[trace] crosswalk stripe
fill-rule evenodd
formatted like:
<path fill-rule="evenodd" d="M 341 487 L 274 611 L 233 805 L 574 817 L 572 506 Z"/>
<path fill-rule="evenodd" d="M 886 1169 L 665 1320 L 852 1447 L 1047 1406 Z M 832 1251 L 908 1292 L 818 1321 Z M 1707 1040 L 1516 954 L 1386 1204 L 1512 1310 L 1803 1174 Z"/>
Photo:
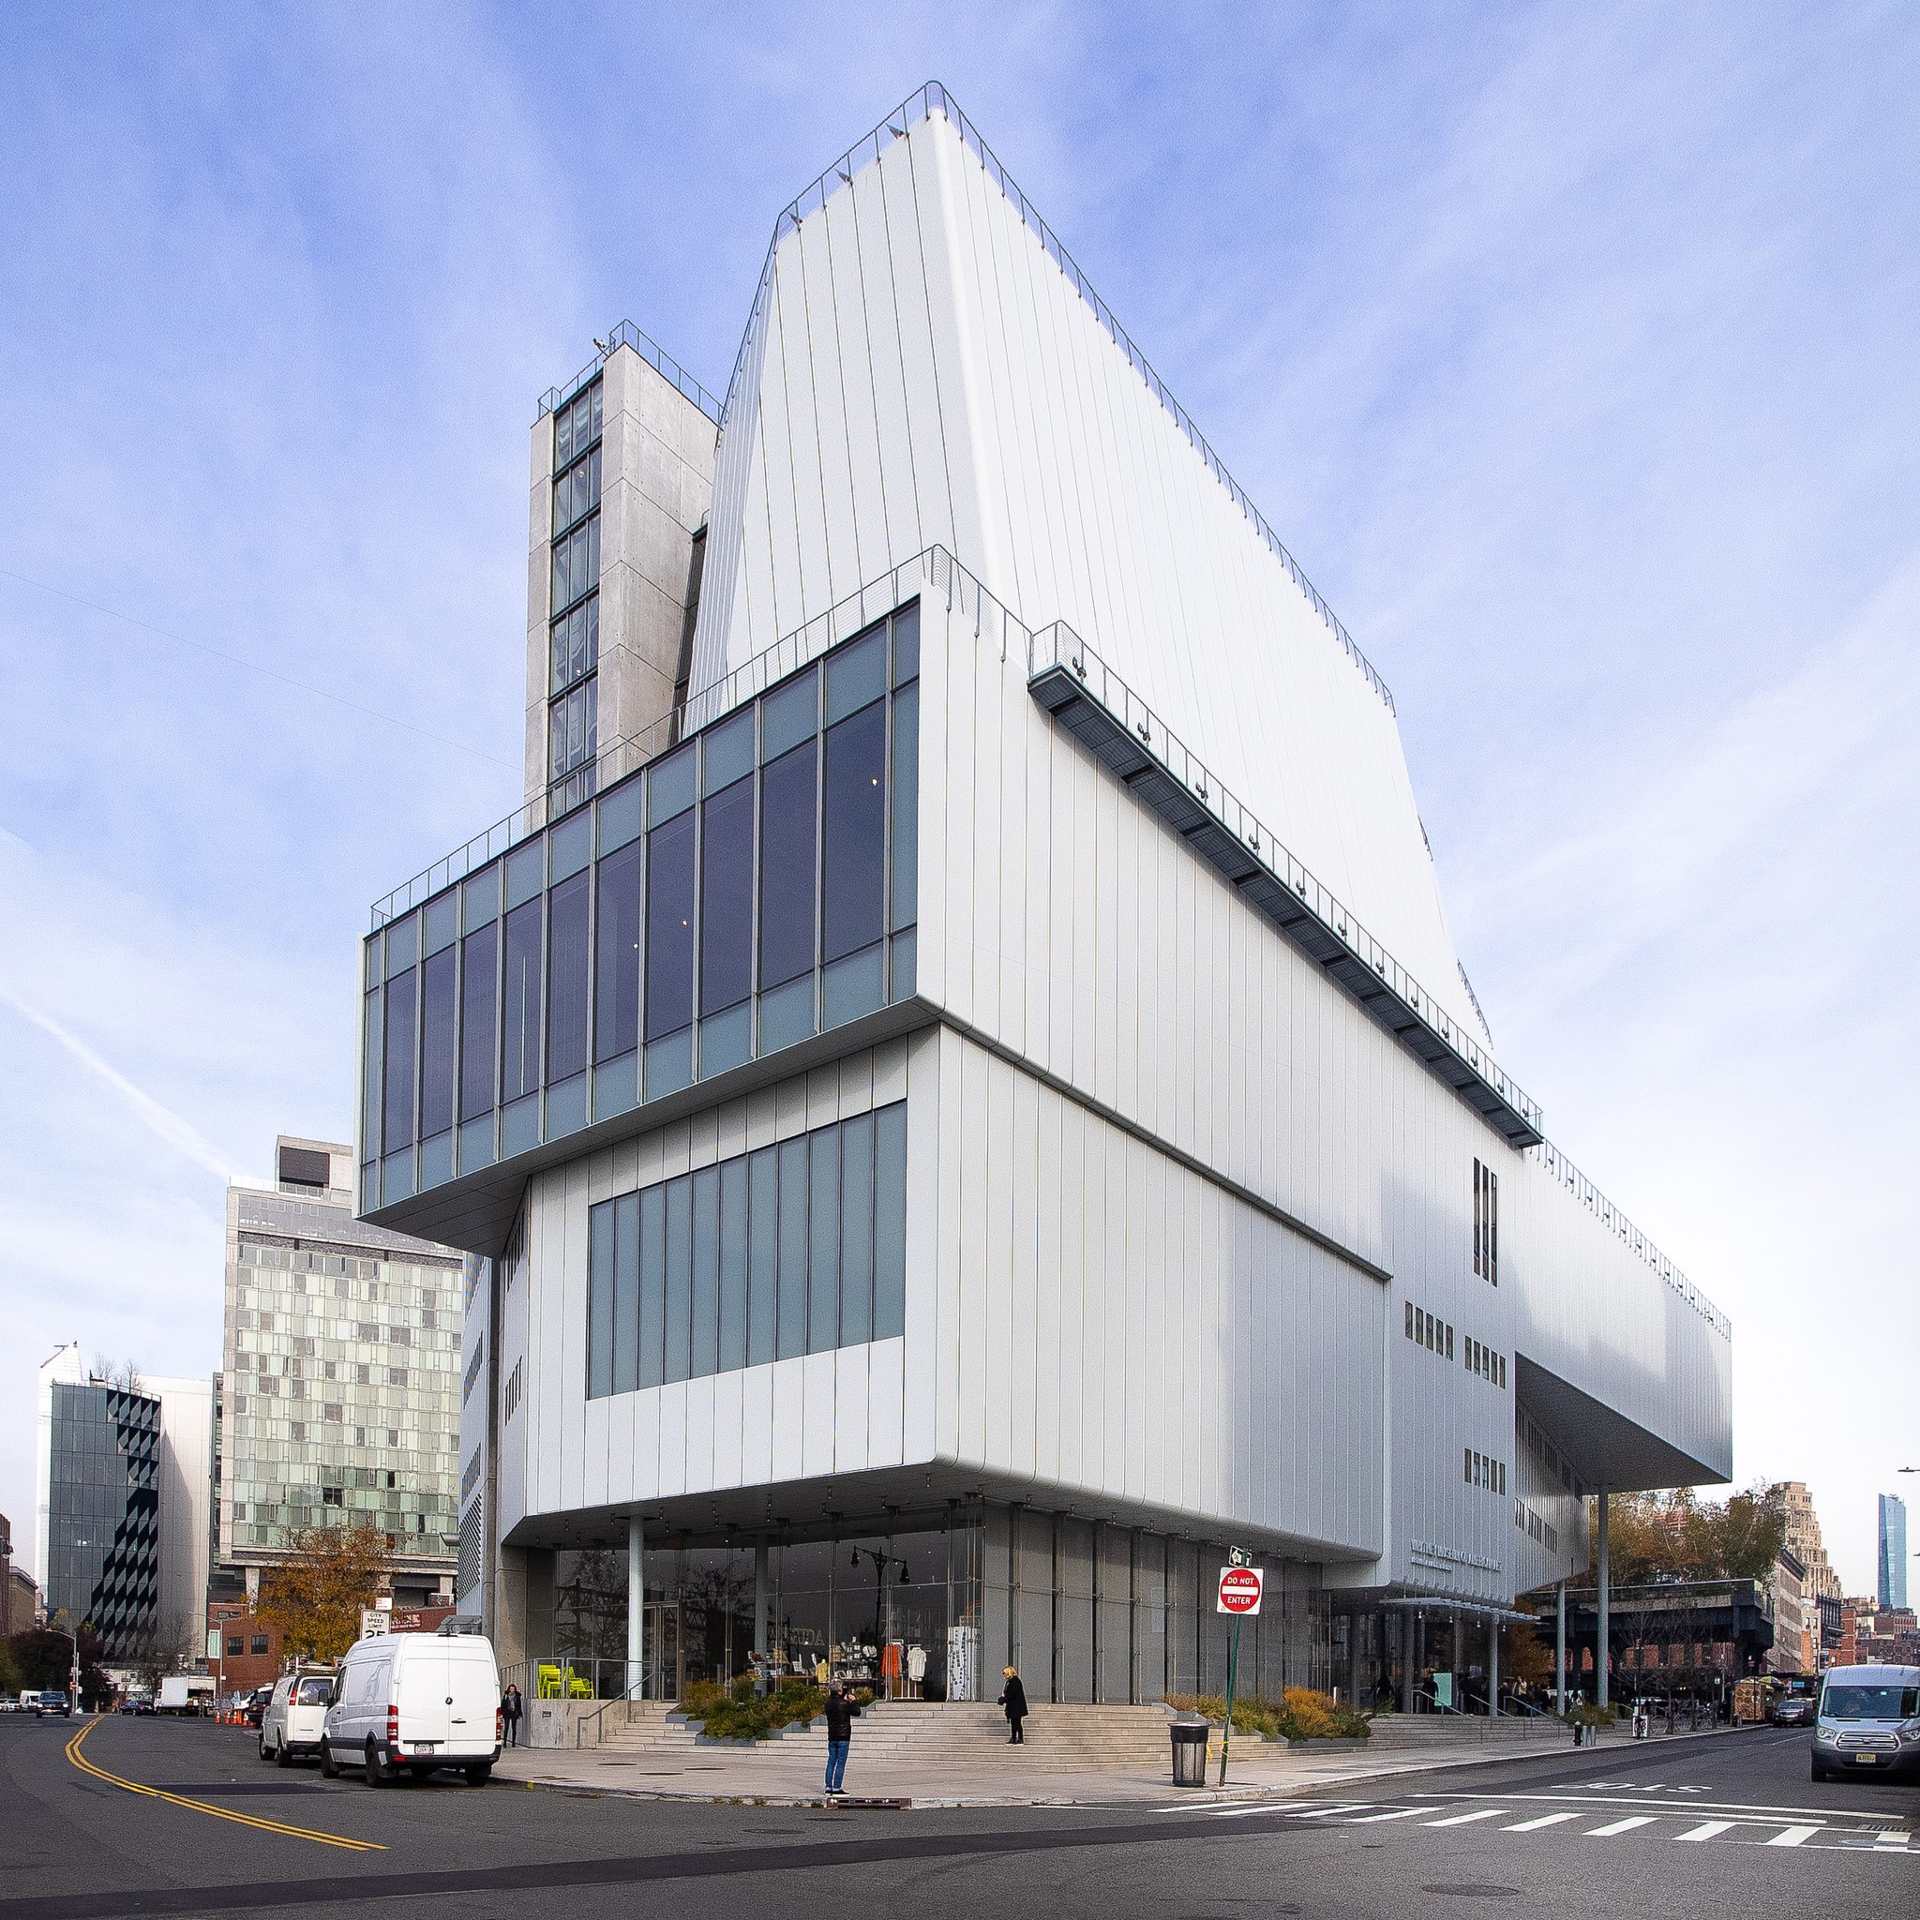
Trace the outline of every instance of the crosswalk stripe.
<path fill-rule="evenodd" d="M 1365 1824 L 1403 1819 L 1416 1816 L 1430 1811 L 1430 1807 L 1415 1807 L 1384 1812 L 1363 1814 L 1350 1824 Z"/>
<path fill-rule="evenodd" d="M 1353 1803 L 1349 1805 L 1340 1805 L 1300 1812 L 1289 1816 L 1298 1819 L 1306 1819 L 1328 1817 L 1335 1815 L 1362 1811 L 1375 1803 Z"/>
<path fill-rule="evenodd" d="M 1811 1837 L 1821 1831 L 1820 1827 L 1803 1825 L 1792 1825 L 1763 1843 L 1769 1846 L 1801 1846 Z"/>
<path fill-rule="evenodd" d="M 1628 1817 L 1594 1829 L 1589 1830 L 1587 1837 L 1612 1837 L 1652 1823 L 1654 1816 L 1641 1815 Z"/>
<path fill-rule="evenodd" d="M 1510 1809 L 1504 1808 L 1491 1808 L 1454 1816 L 1444 1819 L 1425 1822 L 1430 1828 L 1441 1828 L 1452 1827 L 1500 1817 Z"/>
<path fill-rule="evenodd" d="M 1575 1820 L 1583 1816 L 1574 1812 L 1557 1812 L 1515 1823 L 1501 1830 L 1511 1832 L 1532 1832 L 1558 1824 Z"/>
<path fill-rule="evenodd" d="M 1737 1822 L 1716 1819 L 1703 1822 L 1676 1837 L 1679 1841 L 1705 1842 L 1733 1828 Z"/>

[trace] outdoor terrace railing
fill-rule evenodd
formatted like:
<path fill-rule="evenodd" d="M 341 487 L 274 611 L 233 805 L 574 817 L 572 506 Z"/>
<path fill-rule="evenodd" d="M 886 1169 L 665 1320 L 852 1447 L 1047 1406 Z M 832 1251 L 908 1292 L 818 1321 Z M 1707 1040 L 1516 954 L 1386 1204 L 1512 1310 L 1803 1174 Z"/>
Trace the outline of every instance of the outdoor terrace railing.
<path fill-rule="evenodd" d="M 555 412 L 601 369 L 615 349 L 623 345 L 632 348 L 719 427 L 721 416 L 720 403 L 690 374 L 632 322 L 624 320 L 611 330 L 593 359 L 564 385 L 550 388 L 540 398 L 535 420 Z"/>

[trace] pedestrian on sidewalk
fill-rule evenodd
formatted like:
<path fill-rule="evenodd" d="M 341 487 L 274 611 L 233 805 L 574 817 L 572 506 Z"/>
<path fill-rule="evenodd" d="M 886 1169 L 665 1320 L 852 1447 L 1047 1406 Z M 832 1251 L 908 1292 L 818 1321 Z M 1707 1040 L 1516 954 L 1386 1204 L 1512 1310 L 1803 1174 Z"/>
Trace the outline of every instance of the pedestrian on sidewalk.
<path fill-rule="evenodd" d="M 1023 1685 L 1015 1667 L 1009 1665 L 1003 1669 L 1003 1690 L 998 1702 L 1003 1708 L 1010 1727 L 1009 1744 L 1024 1744 L 1023 1722 L 1029 1710 Z"/>
<path fill-rule="evenodd" d="M 523 1711 L 523 1701 L 521 1693 L 516 1684 L 509 1683 L 502 1696 L 500 1711 L 508 1745 L 518 1747 L 518 1729 Z"/>
<path fill-rule="evenodd" d="M 825 1793 L 836 1798 L 844 1793 L 843 1782 L 850 1748 L 851 1720 L 860 1716 L 861 1708 L 847 1693 L 841 1683 L 835 1682 L 830 1686 L 825 1703 L 827 1749 Z"/>

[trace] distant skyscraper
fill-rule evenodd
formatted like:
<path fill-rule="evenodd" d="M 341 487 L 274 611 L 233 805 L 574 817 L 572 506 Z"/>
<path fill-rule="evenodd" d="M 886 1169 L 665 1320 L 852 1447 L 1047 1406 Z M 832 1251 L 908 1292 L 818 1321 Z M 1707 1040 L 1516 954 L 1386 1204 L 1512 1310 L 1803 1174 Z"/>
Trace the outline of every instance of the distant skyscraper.
<path fill-rule="evenodd" d="M 208 1565 L 208 1460 L 212 1390 L 210 1380 L 149 1378 L 130 1369 L 110 1380 L 84 1364 L 77 1342 L 58 1349 L 40 1368 L 36 1569 L 47 1608 L 93 1626 L 113 1658 L 129 1659 L 142 1652 L 187 1653 L 199 1645 Z"/>
<path fill-rule="evenodd" d="M 225 1323 L 220 1380 L 216 1592 L 230 1596 L 285 1556 L 292 1531 L 321 1524 L 367 1523 L 387 1534 L 395 1598 L 405 1605 L 429 1604 L 452 1586 L 462 1269 L 459 1253 L 355 1220 L 351 1192 L 351 1149 L 338 1143 L 281 1137 L 276 1143 L 273 1185 L 234 1183 L 229 1187 Z"/>
<path fill-rule="evenodd" d="M 1878 1503 L 1878 1600 L 1880 1607 L 1904 1609 L 1907 1605 L 1907 1533 L 1905 1504 L 1898 1496 L 1881 1494 Z"/>

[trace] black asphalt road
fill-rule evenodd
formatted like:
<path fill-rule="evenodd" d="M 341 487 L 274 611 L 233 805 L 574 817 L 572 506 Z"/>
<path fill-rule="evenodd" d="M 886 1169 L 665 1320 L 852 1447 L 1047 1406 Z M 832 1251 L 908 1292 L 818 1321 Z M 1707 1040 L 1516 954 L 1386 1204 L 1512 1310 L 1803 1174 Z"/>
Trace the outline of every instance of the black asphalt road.
<path fill-rule="evenodd" d="M 1112 1808 L 878 1811 L 687 1806 L 437 1779 L 382 1789 L 259 1765 L 252 1734 L 198 1722 L 124 1718 L 87 1725 L 0 1717 L 0 1920 L 78 1920 L 140 1914 L 363 1914 L 370 1904 L 480 1920 L 602 1916 L 670 1911 L 676 1920 L 811 1913 L 876 1920 L 1045 1914 L 1048 1920 L 1227 1920 L 1231 1916 L 1580 1915 L 1582 1920 L 1783 1916 L 1910 1920 L 1920 1907 L 1920 1784 L 1809 1782 L 1807 1732 L 1769 1730 L 1397 1777 L 1248 1809 L 1161 1802 Z M 75 1763 L 161 1791 L 138 1796 Z"/>

